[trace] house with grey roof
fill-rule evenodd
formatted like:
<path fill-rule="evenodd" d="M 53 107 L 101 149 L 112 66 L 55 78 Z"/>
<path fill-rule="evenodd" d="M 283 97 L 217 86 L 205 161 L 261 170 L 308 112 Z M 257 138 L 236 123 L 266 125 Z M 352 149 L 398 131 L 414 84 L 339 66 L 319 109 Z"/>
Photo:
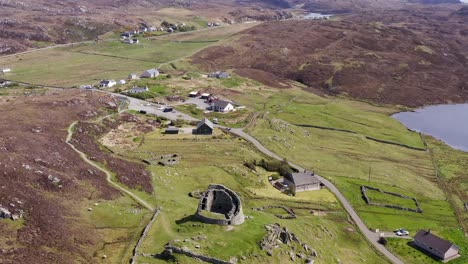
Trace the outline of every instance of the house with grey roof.
<path fill-rule="evenodd" d="M 116 85 L 117 84 L 115 80 L 102 80 L 99 84 L 100 87 L 110 88 Z"/>
<path fill-rule="evenodd" d="M 130 80 L 134 80 L 139 78 L 137 74 L 135 73 L 131 73 L 133 74 L 129 74 L 128 79 Z"/>
<path fill-rule="evenodd" d="M 150 91 L 148 90 L 150 89 L 146 86 L 147 87 L 138 87 L 136 86 L 132 88 L 129 91 L 130 94 L 136 94 L 146 92 Z"/>
<path fill-rule="evenodd" d="M 221 100 L 214 100 L 211 105 L 213 110 L 213 111 L 220 112 L 229 112 L 234 110 L 234 108 L 233 104 L 227 101 Z"/>
<path fill-rule="evenodd" d="M 426 231 L 427 230 L 421 230 L 414 236 L 413 240 L 412 245 L 417 248 L 424 252 L 436 257 L 446 262 L 450 260 L 454 259 L 460 256 L 459 251 L 459 247 L 446 240 L 439 237 L 433 234 L 432 234 L 430 230 Z"/>
<path fill-rule="evenodd" d="M 209 74 L 208 73 L 208 77 L 212 78 L 225 79 L 230 77 L 228 73 L 223 71 L 215 71 L 217 72 L 213 72 Z"/>
<path fill-rule="evenodd" d="M 209 119 L 205 118 L 204 119 L 200 121 L 197 125 L 197 127 L 195 130 L 195 134 L 205 135 L 209 135 L 213 134 L 214 126 L 214 125 Z"/>
<path fill-rule="evenodd" d="M 286 183 L 294 193 L 305 191 L 316 190 L 320 190 L 321 186 L 321 183 L 319 179 L 315 176 L 313 172 L 308 171 L 304 170 L 306 171 L 295 173 L 291 173 L 285 176 L 284 179 L 284 183 Z"/>
<path fill-rule="evenodd" d="M 145 71 L 144 71 L 140 77 L 143 78 L 154 78 L 158 76 L 159 76 L 159 71 L 157 69 L 153 68 L 154 69 L 149 69 Z"/>

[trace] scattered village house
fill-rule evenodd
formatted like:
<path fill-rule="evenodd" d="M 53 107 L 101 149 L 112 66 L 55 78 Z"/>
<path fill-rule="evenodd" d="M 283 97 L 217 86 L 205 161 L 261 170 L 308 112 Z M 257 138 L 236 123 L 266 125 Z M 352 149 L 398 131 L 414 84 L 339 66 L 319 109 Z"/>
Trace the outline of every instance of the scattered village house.
<path fill-rule="evenodd" d="M 135 73 L 131 73 L 133 74 L 129 74 L 128 78 L 129 80 L 133 80 L 138 79 L 138 75 Z"/>
<path fill-rule="evenodd" d="M 126 44 L 138 44 L 139 42 L 139 40 L 135 38 L 131 39 L 124 39 L 122 42 Z"/>
<path fill-rule="evenodd" d="M 230 77 L 228 73 L 226 72 L 221 71 L 218 71 L 208 74 L 208 77 L 212 78 L 225 79 Z"/>
<path fill-rule="evenodd" d="M 320 190 L 320 182 L 313 172 L 305 171 L 297 173 L 291 173 L 285 176 L 284 178 L 284 182 L 289 186 L 292 191 L 296 193 L 299 192 L 313 190 Z"/>
<path fill-rule="evenodd" d="M 198 96 L 199 94 L 200 93 L 194 91 L 189 93 L 189 97 L 192 97 L 193 98 Z"/>
<path fill-rule="evenodd" d="M 125 39 L 126 38 L 130 38 L 134 35 L 133 34 L 129 32 L 125 32 L 120 35 L 120 37 Z"/>
<path fill-rule="evenodd" d="M 117 83 L 113 80 L 102 80 L 99 85 L 101 87 L 111 88 L 112 87 L 116 85 Z"/>
<path fill-rule="evenodd" d="M 229 112 L 234 110 L 234 107 L 230 102 L 222 100 L 214 100 L 212 103 L 212 109 L 217 112 Z"/>
<path fill-rule="evenodd" d="M 119 84 L 124 85 L 122 84 L 126 84 L 126 81 L 123 79 L 119 81 Z"/>
<path fill-rule="evenodd" d="M 11 72 L 11 68 L 1 68 L 0 71 L 3 75 L 4 74 L 10 72 Z"/>
<path fill-rule="evenodd" d="M 129 92 L 129 93 L 134 94 L 142 93 L 145 92 L 149 91 L 148 87 L 147 86 L 145 87 L 138 87 L 134 86 L 136 87 L 131 88 Z"/>
<path fill-rule="evenodd" d="M 413 245 L 421 250 L 441 259 L 445 262 L 453 259 L 459 257 L 459 247 L 446 240 L 443 239 L 433 234 L 429 231 L 424 230 L 420 230 L 414 237 Z"/>
<path fill-rule="evenodd" d="M 179 129 L 178 127 L 170 126 L 169 127 L 165 129 L 165 134 L 179 134 Z"/>
<path fill-rule="evenodd" d="M 196 134 L 205 135 L 209 135 L 213 134 L 213 132 L 214 126 L 212 122 L 206 118 L 205 118 L 197 124 L 197 126 L 196 131 L 195 129 Z"/>
<path fill-rule="evenodd" d="M 202 93 L 201 95 L 201 99 L 208 99 L 209 98 L 211 94 L 207 93 Z"/>
<path fill-rule="evenodd" d="M 159 71 L 157 69 L 153 68 L 154 69 L 149 69 L 145 71 L 144 71 L 140 77 L 143 78 L 154 78 L 158 76 L 159 76 Z"/>

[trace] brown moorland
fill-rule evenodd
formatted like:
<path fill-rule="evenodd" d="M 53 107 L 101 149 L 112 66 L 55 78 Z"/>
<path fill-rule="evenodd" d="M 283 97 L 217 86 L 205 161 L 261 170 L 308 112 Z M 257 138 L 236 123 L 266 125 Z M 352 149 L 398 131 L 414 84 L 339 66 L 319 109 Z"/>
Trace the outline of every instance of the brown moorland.
<path fill-rule="evenodd" d="M 263 81 L 265 74 L 252 74 L 253 71 L 263 71 L 285 79 L 295 80 L 333 95 L 344 94 L 356 98 L 370 100 L 381 103 L 400 104 L 412 107 L 430 104 L 453 102 L 465 102 L 468 98 L 468 44 L 468 25 L 466 21 L 466 10 L 456 6 L 425 7 L 415 6 L 411 9 L 362 12 L 338 17 L 329 21 L 307 20 L 293 20 L 265 23 L 242 32 L 232 37 L 231 41 L 203 50 L 191 58 L 193 62 L 200 65 L 207 70 L 226 69 L 235 69 L 239 74 L 249 77 L 262 76 L 257 81 Z"/>
<path fill-rule="evenodd" d="M 55 92 L 42 96 L 7 98 L 3 97 L 0 106 L 0 205 L 15 213 L 23 211 L 23 218 L 15 222 L 8 220 L 0 220 L 0 263 L 68 263 L 72 260 L 84 263 L 90 261 L 93 253 L 102 243 L 103 238 L 93 227 L 80 216 L 83 210 L 81 204 L 89 199 L 96 200 L 106 200 L 118 198 L 121 194 L 109 185 L 104 174 L 86 163 L 65 142 L 67 135 L 67 127 L 74 121 L 85 121 L 115 110 L 115 103 L 109 96 L 97 93 L 70 90 Z M 111 162 L 118 163 L 122 166 L 109 166 L 118 175 L 125 175 L 130 171 L 138 171 L 142 167 L 127 161 L 121 161 L 115 158 L 107 158 Z M 95 142 L 77 139 L 82 145 L 82 149 L 93 149 Z M 132 186 L 138 186 L 148 191 L 143 179 L 136 182 L 122 180 Z M 14 222 L 16 227 L 12 228 Z"/>

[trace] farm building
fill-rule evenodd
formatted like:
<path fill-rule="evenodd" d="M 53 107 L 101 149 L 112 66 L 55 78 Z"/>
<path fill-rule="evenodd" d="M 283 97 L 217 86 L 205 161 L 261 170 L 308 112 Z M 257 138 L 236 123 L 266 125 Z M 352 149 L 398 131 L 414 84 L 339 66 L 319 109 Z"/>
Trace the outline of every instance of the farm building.
<path fill-rule="evenodd" d="M 228 73 L 226 72 L 221 71 L 218 71 L 208 74 L 208 77 L 212 78 L 225 79 L 230 77 Z"/>
<path fill-rule="evenodd" d="M 147 86 L 145 87 L 138 87 L 134 86 L 136 87 L 131 88 L 129 92 L 129 93 L 134 94 L 142 93 L 145 92 L 149 91 L 148 87 Z"/>
<path fill-rule="evenodd" d="M 313 190 L 320 190 L 320 182 L 313 172 L 305 171 L 304 172 L 294 173 L 288 174 L 288 175 L 284 177 L 284 182 L 288 184 L 291 188 L 293 192 L 297 193 L 298 192 Z"/>
<path fill-rule="evenodd" d="M 230 102 L 222 100 L 214 100 L 212 104 L 212 109 L 217 112 L 229 112 L 234 110 L 234 107 Z"/>
<path fill-rule="evenodd" d="M 133 73 L 129 75 L 128 78 L 129 80 L 133 80 L 138 79 L 138 75 L 135 73 Z"/>
<path fill-rule="evenodd" d="M 124 85 L 122 84 L 126 84 L 126 81 L 122 79 L 122 80 L 119 81 L 119 84 Z"/>
<path fill-rule="evenodd" d="M 111 88 L 112 87 L 116 85 L 117 84 L 116 81 L 112 80 L 102 80 L 99 85 L 99 87 Z"/>
<path fill-rule="evenodd" d="M 208 99 L 209 98 L 211 94 L 207 93 L 202 93 L 201 95 L 201 99 Z"/>
<path fill-rule="evenodd" d="M 459 247 L 446 240 L 443 239 L 433 234 L 429 231 L 421 230 L 414 236 L 413 245 L 423 251 L 443 260 L 445 262 L 456 258 L 460 256 L 459 253 Z"/>
<path fill-rule="evenodd" d="M 171 126 L 165 129 L 165 134 L 177 134 L 179 133 L 179 129 L 180 128 Z"/>
<path fill-rule="evenodd" d="M 141 76 L 139 77 L 144 78 L 153 78 L 159 76 L 159 71 L 157 69 L 153 68 L 154 69 L 149 69 L 143 72 Z"/>
<path fill-rule="evenodd" d="M 4 74 L 10 72 L 11 72 L 11 68 L 2 68 L 1 67 L 0 72 Z"/>
<path fill-rule="evenodd" d="M 196 97 L 197 97 L 199 93 L 194 91 L 195 92 L 191 92 L 189 93 L 189 97 L 193 97 L 191 98 Z"/>
<path fill-rule="evenodd" d="M 213 132 L 214 126 L 212 122 L 209 119 L 205 118 L 197 124 L 197 126 L 196 131 L 195 129 L 196 134 L 205 135 L 211 135 Z"/>

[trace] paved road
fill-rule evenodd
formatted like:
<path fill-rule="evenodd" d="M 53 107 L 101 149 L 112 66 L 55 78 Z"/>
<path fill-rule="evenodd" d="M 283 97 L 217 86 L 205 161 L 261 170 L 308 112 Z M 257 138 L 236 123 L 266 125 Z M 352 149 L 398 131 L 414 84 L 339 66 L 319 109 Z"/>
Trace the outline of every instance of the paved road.
<path fill-rule="evenodd" d="M 362 233 L 371 244 L 394 264 L 402 264 L 404 263 L 378 242 L 378 234 L 369 230 L 348 201 L 340 191 L 335 186 L 335 185 L 328 180 L 318 175 L 316 175 L 319 180 L 335 195 Z M 136 110 L 143 110 L 149 113 L 165 117 L 172 120 L 179 119 L 190 121 L 197 121 L 197 119 L 182 113 L 165 113 L 156 106 L 152 104 L 148 106 L 148 102 L 119 94 L 117 94 L 106 92 L 115 96 L 124 97 L 128 99 L 129 103 L 129 109 Z M 266 155 L 279 160 L 283 160 L 283 158 L 264 147 L 257 139 L 246 133 L 241 129 L 229 129 L 229 131 L 234 134 L 252 143 L 258 150 Z M 293 163 L 289 162 L 290 166 L 300 171 L 306 170 L 305 169 Z M 216 127 L 223 129 L 228 129 L 227 127 L 216 125 Z"/>
<path fill-rule="evenodd" d="M 398 264 L 402 264 L 404 263 L 394 255 L 378 242 L 379 235 L 369 230 L 357 214 L 348 201 L 343 195 L 335 186 L 335 185 L 326 179 L 318 175 L 316 175 L 319 180 L 336 196 L 352 219 L 356 224 L 362 233 L 373 246 L 377 249 L 386 257 L 393 263 Z M 266 148 L 257 140 L 251 136 L 240 129 L 231 129 L 230 132 L 250 142 L 259 150 L 263 153 L 271 157 L 280 160 L 284 159 L 272 152 Z M 306 170 L 305 169 L 293 163 L 289 162 L 290 166 L 300 171 Z M 219 126 L 217 127 L 224 128 Z"/>

